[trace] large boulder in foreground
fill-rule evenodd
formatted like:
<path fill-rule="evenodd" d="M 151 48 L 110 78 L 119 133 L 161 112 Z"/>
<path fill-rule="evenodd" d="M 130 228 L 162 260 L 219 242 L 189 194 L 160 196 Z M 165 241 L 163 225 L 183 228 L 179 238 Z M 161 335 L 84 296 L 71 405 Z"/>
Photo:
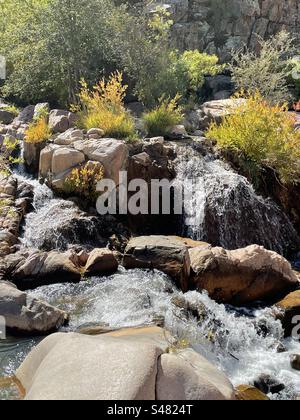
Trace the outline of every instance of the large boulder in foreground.
<path fill-rule="evenodd" d="M 296 326 L 299 325 L 300 317 L 300 289 L 289 294 L 283 299 L 277 303 L 275 308 L 276 318 L 281 321 L 285 332 L 285 336 L 288 337 L 292 335 L 294 328 L 299 334 L 300 330 Z"/>
<path fill-rule="evenodd" d="M 17 285 L 19 289 L 24 290 L 37 287 L 48 284 L 70 282 L 80 282 L 81 276 L 79 269 L 72 261 L 72 256 L 69 252 L 61 253 L 56 251 L 46 252 L 41 252 L 33 250 L 28 251 L 22 251 L 5 258 L 3 272 L 4 270 L 3 278 L 7 279 Z"/>
<path fill-rule="evenodd" d="M 172 277 L 178 286 L 185 292 L 189 289 L 190 263 L 190 259 L 188 249 L 183 242 L 172 237 L 164 236 L 142 236 L 130 240 L 126 248 L 123 260 L 124 267 L 128 269 L 136 268 L 155 269 L 162 271 Z"/>
<path fill-rule="evenodd" d="M 260 246 L 253 245 L 246 248 L 233 251 L 228 251 L 222 248 L 214 248 L 210 246 L 206 246 L 190 249 L 191 266 L 193 273 L 193 281 L 195 288 L 202 290 L 207 290 L 211 298 L 222 303 L 228 303 L 239 306 L 257 301 L 276 301 L 277 298 L 281 298 L 287 293 L 294 290 L 298 287 L 299 283 L 297 276 L 293 271 L 289 262 L 281 256 Z"/>
<path fill-rule="evenodd" d="M 48 304 L 29 296 L 26 293 L 19 291 L 12 283 L 0 281 L 0 314 L 5 318 L 7 330 L 11 333 L 18 333 L 31 335 L 34 334 L 46 334 L 56 330 L 66 323 L 68 317 L 66 313 Z"/>
<path fill-rule="evenodd" d="M 32 351 L 16 373 L 18 379 L 26 390 L 26 400 L 158 400 L 166 399 L 177 400 L 207 399 L 228 400 L 234 399 L 234 389 L 224 374 L 191 349 L 180 351 L 175 354 L 166 354 L 165 350 L 168 346 L 165 333 L 162 329 L 155 327 L 146 328 L 122 330 L 98 336 L 87 336 L 74 333 L 64 334 L 60 333 L 49 336 Z"/>

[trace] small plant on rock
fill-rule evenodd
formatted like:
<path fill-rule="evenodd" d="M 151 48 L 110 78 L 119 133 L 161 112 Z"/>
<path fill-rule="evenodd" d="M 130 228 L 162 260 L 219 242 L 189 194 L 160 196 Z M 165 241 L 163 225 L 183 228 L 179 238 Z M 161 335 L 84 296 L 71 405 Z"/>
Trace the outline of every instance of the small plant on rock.
<path fill-rule="evenodd" d="M 40 143 L 49 140 L 52 134 L 47 122 L 46 118 L 42 116 L 38 119 L 29 125 L 29 128 L 26 130 L 25 135 L 25 141 L 28 143 Z"/>
<path fill-rule="evenodd" d="M 149 136 L 153 137 L 156 136 L 166 136 L 171 128 L 176 125 L 181 123 L 183 119 L 182 107 L 177 104 L 181 96 L 176 95 L 174 99 L 166 98 L 162 97 L 158 106 L 152 110 L 144 114 L 143 118 L 145 126 Z"/>
<path fill-rule="evenodd" d="M 70 174 L 65 181 L 65 191 L 70 194 L 74 194 L 79 196 L 90 201 L 92 201 L 96 199 L 98 195 L 97 190 L 96 192 L 97 183 L 103 179 L 104 175 L 104 167 L 100 164 L 89 164 L 73 169 Z"/>
<path fill-rule="evenodd" d="M 72 110 L 78 112 L 79 116 L 79 126 L 85 129 L 98 128 L 104 130 L 106 136 L 123 139 L 132 139 L 135 135 L 134 121 L 129 112 L 125 109 L 124 102 L 127 86 L 123 84 L 123 75 L 119 71 L 110 76 L 107 82 L 103 79 L 91 90 L 88 88 L 87 84 L 83 79 L 81 82 L 81 90 L 79 94 L 79 106 L 75 106 Z"/>

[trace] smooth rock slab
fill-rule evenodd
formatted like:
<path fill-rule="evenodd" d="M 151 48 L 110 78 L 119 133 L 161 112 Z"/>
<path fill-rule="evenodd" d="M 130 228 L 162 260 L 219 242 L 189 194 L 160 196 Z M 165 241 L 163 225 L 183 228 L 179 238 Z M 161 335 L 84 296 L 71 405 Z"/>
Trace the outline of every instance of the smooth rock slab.
<path fill-rule="evenodd" d="M 49 336 L 32 351 L 15 374 L 26 390 L 25 400 L 160 400 L 167 397 L 171 400 L 196 398 L 200 399 L 235 399 L 233 387 L 224 374 L 192 350 L 186 350 L 173 355 L 166 354 L 165 350 L 168 345 L 165 333 L 162 329 L 155 327 L 145 327 L 120 330 L 98 336 L 87 336 L 74 333 L 64 334 L 60 333 Z"/>
<path fill-rule="evenodd" d="M 155 400 L 155 385 L 157 370 L 157 360 L 162 351 L 153 344 L 134 343 L 129 340 L 122 340 L 111 337 L 97 336 L 95 337 L 72 333 L 70 334 L 58 334 L 50 336 L 39 345 L 28 357 L 17 372 L 17 376 L 27 391 L 25 400 Z"/>
<path fill-rule="evenodd" d="M 124 267 L 128 269 L 139 268 L 157 269 L 167 274 L 173 278 L 178 286 L 184 291 L 188 291 L 190 270 L 190 259 L 188 249 L 182 242 L 173 237 L 163 236 L 144 236 L 131 239 L 126 248 L 123 260 Z"/>
<path fill-rule="evenodd" d="M 0 315 L 4 317 L 6 322 L 6 326 L 10 332 L 15 332 L 25 334 L 45 334 L 56 330 L 66 323 L 68 317 L 66 313 L 46 303 L 28 296 L 26 293 L 19 291 L 12 283 L 0 281 Z"/>
<path fill-rule="evenodd" d="M 55 150 L 52 157 L 52 174 L 55 176 L 77 166 L 85 161 L 85 157 L 83 153 L 73 149 L 65 147 L 62 147 Z"/>
<path fill-rule="evenodd" d="M 218 370 L 203 357 L 191 350 L 185 350 L 175 354 L 163 354 L 160 359 L 159 364 L 157 382 L 157 390 L 156 394 L 158 400 L 212 400 L 230 400 L 234 399 L 233 391 L 231 385 L 222 372 Z"/>

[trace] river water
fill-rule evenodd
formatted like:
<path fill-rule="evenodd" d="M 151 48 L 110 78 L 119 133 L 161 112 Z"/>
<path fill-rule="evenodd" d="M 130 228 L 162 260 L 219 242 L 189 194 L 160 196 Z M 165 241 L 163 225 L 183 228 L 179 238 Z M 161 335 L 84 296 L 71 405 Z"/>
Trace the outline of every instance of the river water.
<path fill-rule="evenodd" d="M 249 309 L 245 308 L 237 309 L 215 303 L 205 293 L 189 292 L 183 296 L 167 276 L 157 271 L 134 270 L 128 271 L 120 267 L 119 272 L 109 277 L 96 277 L 78 284 L 59 284 L 39 288 L 28 293 L 70 313 L 71 321 L 67 331 L 74 331 L 85 325 L 106 325 L 112 328 L 135 326 L 149 323 L 158 318 L 164 318 L 166 327 L 179 337 L 188 340 L 195 350 L 204 355 L 228 375 L 234 385 L 250 384 L 262 374 L 268 374 L 285 384 L 286 388 L 281 394 L 270 396 L 274 399 L 292 399 L 300 394 L 300 374 L 291 368 L 289 358 L 290 354 L 300 354 L 300 343 L 290 339 L 284 340 L 281 324 L 272 317 L 270 309 L 266 308 Z M 243 178 L 230 171 L 218 162 L 208 161 L 189 155 L 188 164 L 182 165 L 177 181 L 180 182 L 192 173 L 199 179 L 197 200 L 192 202 L 189 206 L 197 205 L 197 220 L 184 224 L 184 233 L 196 239 L 209 239 L 209 231 L 207 213 L 213 214 L 217 227 L 215 233 L 220 244 L 229 248 L 244 245 L 245 240 L 254 242 L 264 241 L 265 246 L 282 252 L 289 241 L 293 240 L 297 235 L 288 220 L 275 205 L 256 196 L 250 184 Z M 56 227 L 70 218 L 75 206 L 54 197 L 49 188 L 26 176 L 27 181 L 33 185 L 35 190 L 34 211 L 26 217 L 22 239 L 23 246 L 39 248 L 42 237 L 55 235 Z M 0 341 L 0 377 L 12 376 L 25 357 L 41 338 L 15 339 L 9 338 L 5 341 Z M 192 304 L 206 308 L 206 316 L 201 322 L 192 316 L 187 314 L 173 303 L 176 297 L 185 299 Z M 5 389 L 0 387 L 0 399 L 15 399 L 17 395 L 14 387 Z M 242 232 L 245 222 L 254 224 L 249 238 L 239 234 L 238 229 Z M 277 346 L 280 341 L 286 348 L 286 353 L 277 353 Z M 195 209 L 190 209 L 185 220 L 192 218 Z M 237 221 L 232 227 L 232 217 Z M 56 238 L 59 244 L 62 238 Z"/>

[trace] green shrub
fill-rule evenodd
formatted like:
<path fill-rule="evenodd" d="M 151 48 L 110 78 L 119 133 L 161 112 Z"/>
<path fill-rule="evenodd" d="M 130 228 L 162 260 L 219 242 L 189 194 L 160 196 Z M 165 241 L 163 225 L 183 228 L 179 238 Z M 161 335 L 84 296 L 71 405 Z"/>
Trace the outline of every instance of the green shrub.
<path fill-rule="evenodd" d="M 219 127 L 216 123 L 212 123 L 206 135 L 208 139 L 216 140 L 219 147 L 223 150 L 233 152 L 240 160 L 243 166 L 249 170 L 249 176 L 255 183 L 260 175 L 262 170 L 267 167 L 275 171 L 283 183 L 298 183 L 300 180 L 300 131 L 295 131 L 295 118 L 293 114 L 288 113 L 286 105 L 271 105 L 257 92 L 233 108 L 231 115 L 225 117 L 223 121 Z"/>
<path fill-rule="evenodd" d="M 124 102 L 127 86 L 122 84 L 122 73 L 118 72 L 111 75 L 107 82 L 103 79 L 91 90 L 88 89 L 86 82 L 82 81 L 82 87 L 78 96 L 80 101 L 78 117 L 79 125 L 83 128 L 88 130 L 92 128 L 99 128 L 104 130 L 106 136 L 123 139 L 131 139 L 135 134 L 135 128 L 133 119 L 128 111 L 125 109 Z"/>
<path fill-rule="evenodd" d="M 12 105 L 7 105 L 4 109 L 9 112 L 10 112 L 16 116 L 19 114 L 19 110 L 16 106 Z"/>
<path fill-rule="evenodd" d="M 41 117 L 29 125 L 29 128 L 26 130 L 25 135 L 25 141 L 28 143 L 41 143 L 41 142 L 49 140 L 52 134 L 47 122 L 45 118 Z"/>
<path fill-rule="evenodd" d="M 65 191 L 70 194 L 74 194 L 79 196 L 90 201 L 97 199 L 98 194 L 96 190 L 97 183 L 103 179 L 104 173 L 104 167 L 99 165 L 94 165 L 85 164 L 87 165 L 77 168 L 73 169 L 70 174 L 66 179 L 64 185 Z"/>
<path fill-rule="evenodd" d="M 292 58 L 290 62 L 291 68 L 289 76 L 289 79 L 291 83 L 295 88 L 295 97 L 296 101 L 299 101 L 300 97 L 300 62 L 299 58 Z"/>
<path fill-rule="evenodd" d="M 174 126 L 181 123 L 183 119 L 182 108 L 178 104 L 179 96 L 175 96 L 175 98 L 171 99 L 161 98 L 158 106 L 151 111 L 144 114 L 143 119 L 149 136 L 153 137 L 158 136 L 163 136 L 167 135 L 169 130 Z"/>
<path fill-rule="evenodd" d="M 206 53 L 202 53 L 198 50 L 194 50 L 192 51 L 185 51 L 179 59 L 181 60 L 184 68 L 187 74 L 189 84 L 188 86 L 190 90 L 197 92 L 204 84 L 206 75 L 214 76 L 224 70 L 224 65 L 218 65 L 219 58 L 215 55 L 210 55 Z"/>
<path fill-rule="evenodd" d="M 254 95 L 257 90 L 270 104 L 284 103 L 291 100 L 292 96 L 289 90 L 288 79 L 290 72 L 290 58 L 293 53 L 293 38 L 286 32 L 282 32 L 266 41 L 260 40 L 260 52 L 257 54 L 249 49 L 245 51 L 239 51 L 233 54 L 233 60 L 231 65 L 231 69 L 234 81 L 238 90 L 243 89 Z"/>

